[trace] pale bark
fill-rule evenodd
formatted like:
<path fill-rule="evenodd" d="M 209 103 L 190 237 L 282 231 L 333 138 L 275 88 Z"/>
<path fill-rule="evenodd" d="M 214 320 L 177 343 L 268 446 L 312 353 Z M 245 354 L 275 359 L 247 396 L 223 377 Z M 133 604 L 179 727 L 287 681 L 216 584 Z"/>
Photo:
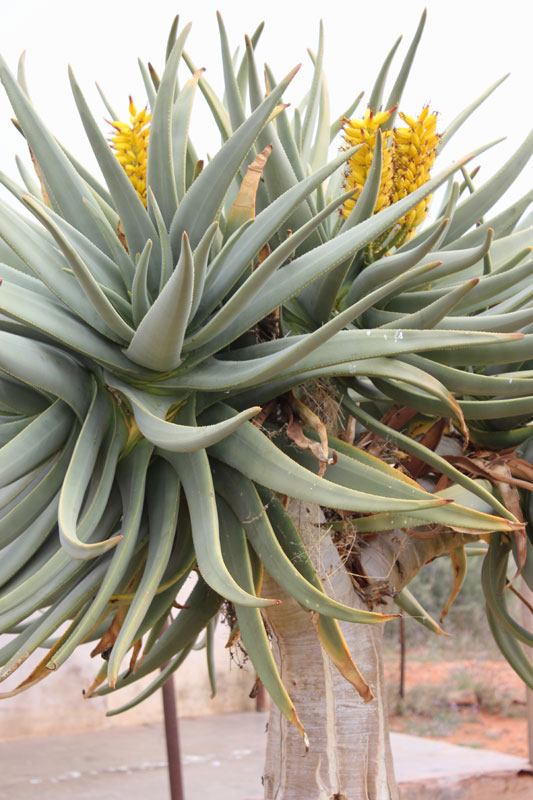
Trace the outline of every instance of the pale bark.
<path fill-rule="evenodd" d="M 273 706 L 270 713 L 264 783 L 266 800 L 396 800 L 398 795 L 393 773 L 385 705 L 381 651 L 382 626 L 341 623 L 341 628 L 359 668 L 372 689 L 375 699 L 367 704 L 331 663 L 320 647 L 311 618 L 289 595 L 271 583 L 263 589 L 270 596 L 278 596 L 284 603 L 269 610 L 268 616 L 273 635 L 273 647 L 282 679 L 290 693 L 310 741 L 310 749 L 306 756 L 303 742 L 295 728 Z M 326 530 L 314 528 L 300 518 L 300 530 L 328 593 L 336 599 L 351 606 L 362 605 L 352 583 Z"/>
<path fill-rule="evenodd" d="M 356 691 L 333 666 L 320 647 L 310 615 L 267 576 L 263 591 L 268 596 L 276 596 L 283 600 L 282 605 L 268 608 L 268 621 L 271 629 L 274 653 L 282 679 L 291 696 L 309 738 L 310 750 L 305 755 L 305 747 L 296 729 L 272 706 L 269 720 L 267 752 L 264 776 L 265 800 L 398 800 L 398 793 L 392 764 L 383 673 L 382 644 L 382 625 L 361 625 L 341 622 L 341 628 L 356 664 L 371 687 L 375 699 L 365 704 Z M 432 540 L 416 540 L 399 531 L 378 535 L 366 546 L 361 555 L 366 574 L 377 580 L 388 580 L 397 591 L 407 584 L 425 563 L 439 554 L 462 543 L 466 537 L 449 533 Z M 293 516 L 328 594 L 347 605 L 367 608 L 356 591 L 325 526 L 319 527 L 321 512 L 319 508 L 300 504 L 292 509 Z M 387 611 L 386 606 L 374 610 Z"/>

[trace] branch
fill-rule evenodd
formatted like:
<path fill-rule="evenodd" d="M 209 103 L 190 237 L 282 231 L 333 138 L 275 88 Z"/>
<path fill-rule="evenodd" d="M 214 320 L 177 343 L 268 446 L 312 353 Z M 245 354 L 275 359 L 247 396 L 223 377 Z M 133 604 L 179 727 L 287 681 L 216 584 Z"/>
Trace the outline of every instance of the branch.
<path fill-rule="evenodd" d="M 362 544 L 361 558 L 363 567 L 371 580 L 380 580 L 387 579 L 397 591 L 407 586 L 424 565 L 440 555 L 464 544 L 479 540 L 479 535 L 473 534 L 466 534 L 450 531 L 444 532 L 431 539 L 421 539 L 415 538 L 400 530 L 379 533 L 371 540 Z"/>

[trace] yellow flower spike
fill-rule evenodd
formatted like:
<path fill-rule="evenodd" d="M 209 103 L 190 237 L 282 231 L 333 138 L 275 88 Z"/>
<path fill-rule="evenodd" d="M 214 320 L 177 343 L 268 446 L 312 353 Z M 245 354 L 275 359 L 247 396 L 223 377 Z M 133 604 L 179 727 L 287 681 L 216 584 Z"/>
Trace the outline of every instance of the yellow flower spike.
<path fill-rule="evenodd" d="M 434 162 L 439 138 L 435 133 L 437 120 L 437 115 L 429 112 L 429 107 L 425 106 L 416 120 L 403 113 L 399 115 L 407 124 L 408 128 L 399 128 L 395 130 L 394 137 L 397 144 L 395 148 L 394 165 L 396 189 L 394 201 L 406 196 L 421 186 L 429 180 L 430 172 Z M 407 215 L 396 224 L 398 228 L 405 228 L 401 240 L 405 241 L 413 236 L 417 227 L 425 218 L 428 211 L 430 198 L 426 198 Z"/>
<path fill-rule="evenodd" d="M 116 132 L 111 139 L 111 146 L 115 151 L 116 156 L 146 208 L 147 203 L 146 190 L 146 178 L 147 156 L 151 115 L 144 109 L 138 112 L 130 95 L 129 102 L 130 124 L 118 120 L 112 121 L 111 125 Z"/>
<path fill-rule="evenodd" d="M 429 106 L 424 106 L 417 119 L 400 112 L 399 116 L 408 127 L 399 127 L 391 131 L 383 131 L 383 160 L 382 179 L 374 213 L 378 212 L 410 194 L 429 180 L 440 136 L 436 134 L 437 114 L 429 112 Z M 373 160 L 377 129 L 389 119 L 394 110 L 374 112 L 368 108 L 361 120 L 346 120 L 343 129 L 344 138 L 348 146 L 359 144 L 363 145 L 349 161 L 344 186 L 357 190 L 357 194 L 344 204 L 341 212 L 345 219 L 349 215 L 366 180 Z M 375 244 L 374 252 L 381 252 L 385 241 L 393 239 L 397 247 L 415 234 L 416 229 L 426 217 L 429 208 L 430 196 L 407 214 Z"/>
<path fill-rule="evenodd" d="M 389 119 L 394 109 L 374 113 L 371 109 L 367 109 L 362 120 L 346 120 L 343 130 L 344 137 L 348 147 L 361 143 L 362 147 L 352 156 L 348 163 L 348 169 L 345 181 L 346 187 L 355 189 L 358 193 L 343 205 L 342 213 L 345 218 L 349 215 L 366 180 L 372 163 L 375 148 L 377 131 L 381 125 Z M 384 131 L 383 140 L 384 145 L 382 178 L 376 207 L 376 211 L 389 205 L 388 197 L 392 188 L 392 174 L 393 170 L 392 155 L 392 149 L 387 145 L 392 142 L 393 131 Z"/>

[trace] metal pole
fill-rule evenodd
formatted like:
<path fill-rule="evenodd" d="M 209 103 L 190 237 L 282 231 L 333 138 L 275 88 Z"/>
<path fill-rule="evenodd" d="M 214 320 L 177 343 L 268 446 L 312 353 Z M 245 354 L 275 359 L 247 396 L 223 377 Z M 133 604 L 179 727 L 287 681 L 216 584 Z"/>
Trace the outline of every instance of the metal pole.
<path fill-rule="evenodd" d="M 256 698 L 256 712 L 264 712 L 269 710 L 269 699 L 263 683 L 258 679 L 257 691 Z"/>
<path fill-rule="evenodd" d="M 163 703 L 164 721 L 170 791 L 170 800 L 185 800 L 184 794 L 178 718 L 178 712 L 173 673 L 171 674 L 161 688 Z M 167 617 L 160 635 L 167 629 L 170 623 Z M 161 672 L 165 669 L 169 661 L 161 666 Z"/>
<path fill-rule="evenodd" d="M 529 761 L 533 767 L 533 690 L 525 686 L 526 696 L 527 717 L 528 729 L 528 745 Z M 526 605 L 522 603 L 522 618 L 524 627 L 533 633 L 533 615 Z M 524 597 L 529 603 L 533 604 L 533 593 L 523 578 L 522 583 L 521 590 Z M 533 648 L 525 648 L 531 658 L 533 658 Z"/>
<path fill-rule="evenodd" d="M 170 675 L 162 688 L 163 705 L 166 743 L 168 763 L 168 771 L 170 787 L 170 800 L 184 800 L 182 769 L 179 734 L 177 705 L 173 675 Z"/>
<path fill-rule="evenodd" d="M 399 695 L 402 700 L 405 694 L 405 658 L 406 654 L 405 641 L 405 622 L 403 612 L 399 619 L 399 631 L 400 653 L 400 672 Z"/>

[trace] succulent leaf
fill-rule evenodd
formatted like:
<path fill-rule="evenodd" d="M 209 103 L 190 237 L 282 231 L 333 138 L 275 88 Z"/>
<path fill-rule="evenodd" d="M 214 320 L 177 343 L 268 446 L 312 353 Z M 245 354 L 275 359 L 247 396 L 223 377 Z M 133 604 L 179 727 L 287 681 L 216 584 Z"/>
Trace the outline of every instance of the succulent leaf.
<path fill-rule="evenodd" d="M 425 11 L 384 108 L 380 107 L 399 40 L 385 58 L 362 120 L 350 120 L 361 94 L 342 117 L 330 120 L 322 25 L 309 89 L 294 113 L 282 100 L 297 70 L 278 83 L 267 66 L 265 95 L 254 51 L 263 26 L 245 41 L 245 54 L 233 56 L 222 18 L 218 16 L 226 96 L 219 98 L 183 48 L 190 27 L 171 26 L 163 72 L 139 62 L 152 115 L 130 103 L 130 123 L 122 123 L 100 90 L 113 122 L 111 148 L 71 72 L 73 97 L 104 180 L 96 178 L 47 131 L 28 97 L 22 60 L 16 81 L 2 60 L 0 74 L 30 150 L 36 176 L 18 159 L 22 185 L 1 173 L 0 182 L 22 208 L 0 202 L 0 629 L 13 637 L 0 648 L 3 679 L 40 646 L 45 656 L 7 697 L 35 684 L 63 664 L 81 642 L 96 641 L 94 652 L 108 659 L 87 693 L 102 695 L 161 669 L 139 695 L 112 713 L 132 707 L 157 690 L 204 638 L 213 692 L 213 634 L 222 601 L 235 604 L 241 638 L 258 673 L 285 717 L 306 735 L 274 663 L 259 609 L 279 602 L 260 596 L 263 568 L 311 614 L 324 653 L 366 701 L 372 693 L 348 650 L 337 620 L 378 624 L 392 615 L 344 605 L 330 598 L 278 494 L 325 506 L 336 534 L 356 533 L 362 553 L 374 546 L 375 532 L 422 527 L 492 538 L 483 572 L 489 620 L 500 648 L 527 682 L 532 674 L 521 646 L 532 640 L 509 612 L 502 589 L 510 554 L 531 584 L 531 547 L 520 520 L 519 499 L 527 517 L 533 389 L 530 191 L 488 220 L 484 216 L 525 168 L 533 151 L 532 133 L 507 163 L 479 189 L 465 164 L 495 144 L 487 144 L 431 177 L 432 160 L 500 80 L 455 119 L 439 139 L 436 116 L 425 108 L 414 118 L 398 107 L 424 27 Z M 522 448 L 516 458 L 521 496 L 495 496 L 490 483 L 467 472 L 470 452 L 485 448 Z M 204 95 L 223 139 L 221 149 L 204 166 L 188 134 L 197 86 Z M 431 449 L 444 431 L 468 450 L 461 460 L 451 462 Z M 398 603 L 438 634 L 442 629 L 404 588 Z M 342 126 L 361 144 L 328 158 L 328 143 Z M 165 628 L 174 601 L 194 568 L 196 576 L 187 604 Z M 446 183 L 442 207 L 429 223 L 424 221 L 431 193 Z M 435 484 L 442 475 L 451 485 L 430 493 L 416 481 L 425 472 Z M 382 203 L 389 167 L 397 172 L 398 184 Z M 461 551 L 456 554 L 455 595 L 466 562 Z M 356 419 L 364 429 L 361 447 L 335 437 L 353 439 Z M 377 455 L 384 437 L 397 448 L 385 460 Z M 419 412 L 432 433 L 416 441 Z M 193 75 L 182 84 L 177 73 L 182 57 Z M 120 673 L 122 660 L 132 646 L 131 668 Z M 397 110 L 408 128 L 393 128 Z M 431 152 L 416 148 L 421 135 Z"/>
<path fill-rule="evenodd" d="M 190 314 L 194 284 L 194 259 L 187 235 L 183 233 L 180 258 L 172 274 L 157 298 L 141 320 L 125 354 L 137 364 L 163 372 L 173 370 L 180 364 L 182 347 L 188 318 Z"/>
<path fill-rule="evenodd" d="M 183 48 L 191 26 L 190 24 L 185 27 L 176 40 L 168 57 L 158 90 L 153 108 L 150 130 L 150 145 L 148 151 L 147 176 L 147 183 L 151 188 L 160 209 L 167 228 L 170 224 L 176 211 L 178 203 L 178 194 L 176 185 L 174 163 L 172 129 L 172 117 L 178 65 L 181 59 Z M 182 164 L 182 174 L 183 188 L 185 183 L 184 164 Z"/>

